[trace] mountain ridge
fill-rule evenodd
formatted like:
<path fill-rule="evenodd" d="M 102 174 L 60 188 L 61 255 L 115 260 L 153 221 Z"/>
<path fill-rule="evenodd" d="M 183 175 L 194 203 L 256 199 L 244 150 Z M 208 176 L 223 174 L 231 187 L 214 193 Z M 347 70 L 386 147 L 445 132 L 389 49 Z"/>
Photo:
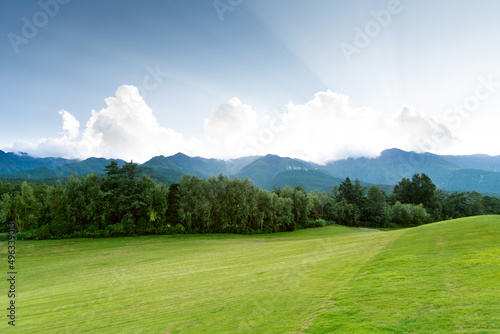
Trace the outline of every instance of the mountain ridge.
<path fill-rule="evenodd" d="M 256 184 L 269 191 L 273 186 L 300 185 L 308 191 L 317 189 L 321 190 L 330 189 L 346 178 L 357 179 L 367 185 L 376 184 L 387 188 L 398 183 L 403 177 L 410 178 L 416 173 L 426 173 L 439 188 L 451 191 L 473 191 L 492 193 L 500 193 L 500 156 L 491 156 L 482 154 L 468 155 L 439 155 L 431 153 L 416 153 L 394 148 L 382 151 L 379 156 L 372 158 L 350 158 L 330 161 L 323 165 L 292 158 L 270 154 L 263 156 L 252 156 L 226 160 L 198 157 L 192 157 L 179 153 L 167 157 L 163 156 L 154 157 L 139 166 L 146 174 L 161 182 L 174 184 L 182 174 L 190 174 L 205 178 L 222 173 L 231 177 L 248 178 Z M 90 158 L 83 160 L 56 158 L 38 158 L 27 155 L 0 151 L 0 178 L 4 179 L 15 178 L 32 180 L 46 178 L 66 177 L 75 172 L 79 175 L 90 173 L 102 174 L 105 166 L 112 160 L 117 160 L 121 166 L 126 161 L 118 159 Z"/>

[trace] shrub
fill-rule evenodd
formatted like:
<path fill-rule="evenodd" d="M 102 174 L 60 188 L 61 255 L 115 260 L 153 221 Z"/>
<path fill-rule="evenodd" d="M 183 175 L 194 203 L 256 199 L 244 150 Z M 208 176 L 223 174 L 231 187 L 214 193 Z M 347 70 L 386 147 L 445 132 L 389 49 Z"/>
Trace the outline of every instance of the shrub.
<path fill-rule="evenodd" d="M 70 233 L 70 224 L 67 223 L 64 219 L 60 217 L 57 217 L 51 222 L 50 227 L 51 231 L 53 235 L 61 237 Z"/>
<path fill-rule="evenodd" d="M 29 231 L 25 231 L 16 233 L 16 239 L 19 240 L 34 240 L 36 237 L 36 230 L 27 230 Z"/>
<path fill-rule="evenodd" d="M 125 235 L 129 236 L 134 234 L 135 230 L 135 225 L 136 225 L 134 217 L 131 213 L 127 213 L 123 218 L 120 223 L 121 226 L 123 226 L 123 235 Z M 117 233 L 121 233 L 121 229 L 120 231 L 117 231 Z M 120 228 L 119 226 L 116 228 Z"/>
<path fill-rule="evenodd" d="M 310 220 L 303 226 L 306 228 L 312 228 L 319 227 L 323 227 L 328 225 L 327 221 L 326 221 L 323 219 L 316 219 L 314 220 Z"/>
<path fill-rule="evenodd" d="M 177 224 L 172 228 L 171 229 L 173 234 L 184 234 L 186 230 L 185 231 L 185 227 L 181 224 L 179 224 L 181 223 Z"/>
<path fill-rule="evenodd" d="M 422 204 L 417 205 L 409 204 L 403 204 L 398 201 L 393 205 L 392 210 L 392 222 L 400 226 L 404 226 L 407 227 L 412 226 L 416 226 L 429 223 L 432 219 L 425 209 Z"/>
<path fill-rule="evenodd" d="M 37 230 L 37 239 L 42 240 L 46 240 L 51 238 L 50 228 L 48 224 L 45 224 Z"/>
<path fill-rule="evenodd" d="M 27 223 L 26 227 L 29 229 L 36 229 L 38 225 L 38 219 L 35 215 L 31 214 L 29 214 L 28 218 L 27 216 L 26 225 Z"/>
<path fill-rule="evenodd" d="M 355 226 L 358 224 L 359 218 L 359 213 L 355 206 L 353 204 L 345 202 L 342 202 L 337 204 L 337 215 L 335 220 L 340 224 L 342 225 L 351 226 Z"/>
<path fill-rule="evenodd" d="M 144 217 L 140 217 L 137 222 L 136 227 L 136 232 L 142 231 L 146 231 L 154 227 L 152 223 L 147 219 Z"/>
<path fill-rule="evenodd" d="M 116 237 L 125 236 L 126 233 L 124 225 L 122 223 L 118 223 L 116 224 L 108 225 L 104 231 L 104 237 Z"/>

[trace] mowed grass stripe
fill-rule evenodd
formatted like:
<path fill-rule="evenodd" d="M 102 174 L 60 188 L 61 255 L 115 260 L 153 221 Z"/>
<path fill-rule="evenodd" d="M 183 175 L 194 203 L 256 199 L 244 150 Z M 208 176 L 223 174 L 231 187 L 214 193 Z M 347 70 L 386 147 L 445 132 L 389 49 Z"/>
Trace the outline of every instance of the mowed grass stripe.
<path fill-rule="evenodd" d="M 332 299 L 332 304 L 327 311 L 320 315 L 308 329 L 308 333 L 388 333 L 500 333 L 500 216 L 483 216 L 438 223 L 407 230 L 405 234 L 388 246 L 376 257 L 364 266 L 343 292 Z"/>
<path fill-rule="evenodd" d="M 323 307 L 311 315 L 304 324 L 298 333 L 306 333 L 316 317 L 327 311 L 328 306 L 332 305 L 332 300 L 333 300 L 346 289 L 351 281 L 367 263 L 371 262 L 375 258 L 389 245 L 402 236 L 407 230 L 400 230 L 389 233 L 379 234 L 373 243 L 366 243 L 365 245 L 359 246 L 357 250 L 352 250 L 355 254 L 359 254 L 355 258 L 357 263 L 354 265 L 346 265 L 340 275 L 342 277 L 335 286 L 326 297 Z"/>
<path fill-rule="evenodd" d="M 390 233 L 357 232 L 338 225 L 326 228 L 260 236 L 224 236 L 218 235 L 171 237 L 166 236 L 89 240 L 75 240 L 32 242 L 19 242 L 20 265 L 19 272 L 23 283 L 20 287 L 18 329 L 22 332 L 131 332 L 193 332 L 291 332 L 300 330 L 308 319 L 327 304 L 329 296 L 365 262 L 373 249 L 384 246 L 392 237 Z"/>
<path fill-rule="evenodd" d="M 18 321 L 16 330 L 23 333 L 278 333 L 309 332 L 315 333 L 340 332 L 474 332 L 491 333 L 498 332 L 499 314 L 499 216 L 487 216 L 427 225 L 417 228 L 388 232 L 356 231 L 340 226 L 335 226 L 269 235 L 249 236 L 227 235 L 161 236 L 91 240 L 83 239 L 57 241 L 18 242 Z M 7 303 L 6 295 L 0 295 L 0 306 Z"/>

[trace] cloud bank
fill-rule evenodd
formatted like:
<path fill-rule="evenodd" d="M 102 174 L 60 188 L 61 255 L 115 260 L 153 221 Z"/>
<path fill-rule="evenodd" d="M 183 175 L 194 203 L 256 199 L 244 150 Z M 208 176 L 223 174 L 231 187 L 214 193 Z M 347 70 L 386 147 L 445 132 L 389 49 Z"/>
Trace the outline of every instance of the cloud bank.
<path fill-rule="evenodd" d="M 130 161 L 144 162 L 156 155 L 171 155 L 181 151 L 187 154 L 196 154 L 203 153 L 202 144 L 196 140 L 186 140 L 182 134 L 160 126 L 151 110 L 141 96 L 137 88 L 133 86 L 123 85 L 116 92 L 116 96 L 105 99 L 107 107 L 99 111 L 92 110 L 90 119 L 86 123 L 84 131 L 80 134 L 79 123 L 68 111 L 59 111 L 63 119 L 63 136 L 58 138 L 41 139 L 36 143 L 16 142 L 9 148 L 14 151 L 23 151 L 35 156 L 60 156 L 68 158 L 78 158 L 82 159 L 92 157 L 118 158 Z"/>
<path fill-rule="evenodd" d="M 226 104 L 221 105 L 205 122 L 205 131 L 218 138 L 219 148 L 218 154 L 225 158 L 249 155 L 277 154 L 322 163 L 335 159 L 364 156 L 371 157 L 378 155 L 382 150 L 395 147 L 419 152 L 428 151 L 438 151 L 449 146 L 455 139 L 449 129 L 444 125 L 408 106 L 403 106 L 400 111 L 385 119 L 381 113 L 370 108 L 354 108 L 349 105 L 349 97 L 330 91 L 316 93 L 313 99 L 304 104 L 287 103 L 283 113 L 265 116 L 259 119 L 250 106 L 243 105 L 239 100 L 233 99 Z"/>
<path fill-rule="evenodd" d="M 214 109 L 208 118 L 204 120 L 204 133 L 201 140 L 197 139 L 186 140 L 182 133 L 161 126 L 135 86 L 124 85 L 118 88 L 114 97 L 105 98 L 106 107 L 99 111 L 93 111 L 82 132 L 78 120 L 68 111 L 59 111 L 63 121 L 61 136 L 56 138 L 42 138 L 37 143 L 17 142 L 6 148 L 11 151 L 23 151 L 35 156 L 59 156 L 69 158 L 107 157 L 144 162 L 157 155 L 170 155 L 180 152 L 193 156 L 215 157 L 224 159 L 252 155 L 277 154 L 322 163 L 330 160 L 350 157 L 375 156 L 385 149 L 395 147 L 407 150 L 439 152 L 454 143 L 456 139 L 446 126 L 408 106 L 404 106 L 390 117 L 384 117 L 380 112 L 367 107 L 355 108 L 349 105 L 349 97 L 330 91 L 316 93 L 312 99 L 304 104 L 287 103 L 282 113 L 258 112 L 235 97 Z"/>

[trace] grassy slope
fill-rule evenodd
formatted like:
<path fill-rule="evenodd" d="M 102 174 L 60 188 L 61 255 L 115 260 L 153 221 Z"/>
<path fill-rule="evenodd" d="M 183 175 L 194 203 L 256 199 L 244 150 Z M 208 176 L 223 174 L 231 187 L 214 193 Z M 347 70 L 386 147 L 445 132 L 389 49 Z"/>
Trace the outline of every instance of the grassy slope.
<path fill-rule="evenodd" d="M 472 219 L 435 224 L 418 228 L 388 232 L 355 231 L 339 226 L 260 236 L 211 235 L 199 236 L 161 236 L 91 240 L 86 239 L 54 241 L 18 242 L 18 331 L 28 333 L 88 332 L 103 333 L 125 332 L 130 333 L 218 333 L 241 332 L 268 333 L 311 332 L 316 333 L 329 332 L 337 328 L 341 332 L 391 330 L 396 332 L 413 331 L 468 331 L 472 328 L 498 330 L 498 280 L 493 277 L 499 270 L 499 235 L 500 217 L 480 217 Z M 8 305 L 4 292 L 0 297 L 0 305 Z M 0 245 L 4 264 L 6 244 Z"/>
<path fill-rule="evenodd" d="M 312 333 L 337 332 L 370 333 L 385 332 L 408 333 L 442 333 L 446 332 L 471 333 L 500 333 L 500 220 L 498 216 L 483 216 L 433 224 L 403 231 L 399 238 L 389 245 L 361 269 L 343 292 L 334 298 L 331 306 L 317 318 L 308 331 Z"/>

